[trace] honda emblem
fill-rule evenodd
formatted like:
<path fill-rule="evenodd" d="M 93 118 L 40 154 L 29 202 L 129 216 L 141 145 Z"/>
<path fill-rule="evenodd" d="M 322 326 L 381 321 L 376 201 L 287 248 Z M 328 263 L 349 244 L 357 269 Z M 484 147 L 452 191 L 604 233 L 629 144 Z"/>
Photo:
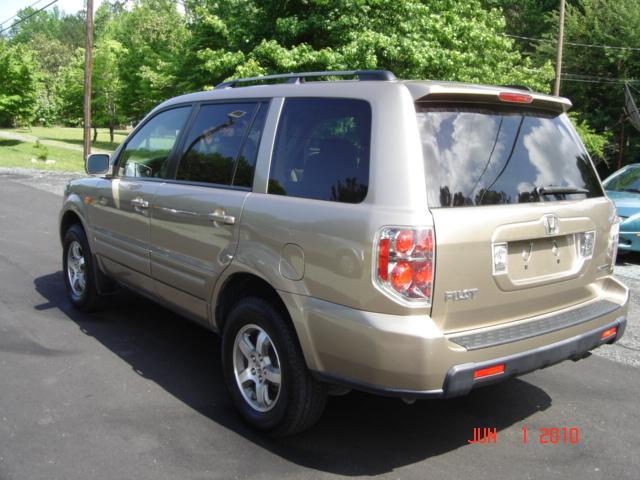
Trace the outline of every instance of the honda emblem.
<path fill-rule="evenodd" d="M 558 221 L 558 217 L 552 214 L 547 214 L 549 215 L 544 215 L 543 220 L 547 236 L 548 235 L 554 235 L 558 234 L 559 226 Z"/>

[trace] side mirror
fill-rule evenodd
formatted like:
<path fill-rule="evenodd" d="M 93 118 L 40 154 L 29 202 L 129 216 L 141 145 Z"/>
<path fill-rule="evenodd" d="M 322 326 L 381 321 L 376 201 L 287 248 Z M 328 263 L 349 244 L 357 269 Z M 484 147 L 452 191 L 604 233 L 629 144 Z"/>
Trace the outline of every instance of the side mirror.
<path fill-rule="evenodd" d="M 91 154 L 87 156 L 85 164 L 85 169 L 88 174 L 98 176 L 111 174 L 112 168 L 110 164 L 110 156 L 107 154 L 103 154 L 99 153 L 97 154 Z"/>

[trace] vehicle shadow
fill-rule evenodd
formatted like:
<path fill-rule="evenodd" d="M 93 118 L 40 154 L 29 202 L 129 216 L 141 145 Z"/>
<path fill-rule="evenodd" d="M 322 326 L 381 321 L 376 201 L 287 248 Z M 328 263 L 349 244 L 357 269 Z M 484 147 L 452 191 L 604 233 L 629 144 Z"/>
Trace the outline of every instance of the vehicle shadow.
<path fill-rule="evenodd" d="M 523 380 L 513 379 L 501 384 L 480 389 L 460 399 L 419 401 L 412 405 L 407 405 L 397 399 L 379 397 L 356 392 L 340 397 L 330 397 L 324 416 L 314 428 L 301 434 L 283 439 L 270 439 L 256 433 L 245 425 L 236 414 L 226 392 L 220 366 L 220 341 L 216 335 L 147 300 L 132 294 L 115 297 L 107 310 L 90 314 L 79 313 L 70 306 L 64 291 L 62 271 L 35 278 L 35 288 L 48 302 L 35 306 L 37 310 L 59 309 L 87 335 L 94 338 L 126 362 L 140 375 L 155 382 L 167 392 L 213 421 L 267 450 L 293 463 L 320 471 L 349 476 L 374 475 L 385 473 L 467 445 L 475 427 L 496 428 L 499 443 L 500 431 L 550 407 L 551 399 L 543 390 Z"/>
<path fill-rule="evenodd" d="M 619 252 L 616 261 L 616 265 L 620 266 L 629 265 L 636 265 L 640 264 L 640 252 Z"/>

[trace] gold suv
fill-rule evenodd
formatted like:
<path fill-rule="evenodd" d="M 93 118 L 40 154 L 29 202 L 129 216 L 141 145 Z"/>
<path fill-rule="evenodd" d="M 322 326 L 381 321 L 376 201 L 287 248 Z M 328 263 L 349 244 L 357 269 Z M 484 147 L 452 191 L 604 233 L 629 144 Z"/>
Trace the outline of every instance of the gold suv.
<path fill-rule="evenodd" d="M 277 436 L 307 429 L 321 416 L 327 393 L 342 393 L 352 388 L 409 399 L 462 396 L 472 389 L 568 359 L 579 359 L 597 346 L 619 340 L 626 325 L 628 289 L 612 277 L 619 227 L 612 202 L 606 197 L 586 149 L 565 114 L 571 104 L 568 100 L 514 88 L 427 81 L 400 81 L 387 71 L 301 73 L 235 80 L 218 85 L 214 90 L 172 98 L 155 108 L 112 155 L 89 155 L 85 168 L 92 177 L 71 182 L 66 189 L 60 221 L 64 274 L 70 301 L 81 310 L 95 309 L 120 284 L 136 291 L 222 335 L 222 365 L 232 402 L 251 425 Z"/>

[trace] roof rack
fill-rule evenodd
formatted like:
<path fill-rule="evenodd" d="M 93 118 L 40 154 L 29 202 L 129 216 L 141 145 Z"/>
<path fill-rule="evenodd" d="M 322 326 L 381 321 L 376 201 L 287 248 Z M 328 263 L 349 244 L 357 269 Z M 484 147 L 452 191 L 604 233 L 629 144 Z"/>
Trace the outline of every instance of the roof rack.
<path fill-rule="evenodd" d="M 270 75 L 229 80 L 216 85 L 215 89 L 226 88 L 234 88 L 237 84 L 277 79 L 287 79 L 287 83 L 301 83 L 305 81 L 304 79 L 310 77 L 333 76 L 356 76 L 361 81 L 369 80 L 378 81 L 389 81 L 396 80 L 395 76 L 392 72 L 385 70 L 350 70 L 348 71 L 327 71 L 307 72 Z"/>

